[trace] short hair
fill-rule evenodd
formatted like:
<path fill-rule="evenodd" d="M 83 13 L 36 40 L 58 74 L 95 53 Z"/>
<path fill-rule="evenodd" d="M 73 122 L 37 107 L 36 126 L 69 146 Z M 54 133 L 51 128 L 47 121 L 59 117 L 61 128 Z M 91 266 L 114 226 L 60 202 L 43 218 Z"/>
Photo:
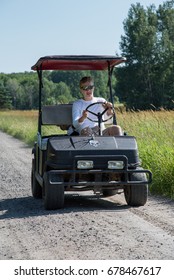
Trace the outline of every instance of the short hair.
<path fill-rule="evenodd" d="M 94 84 L 94 81 L 92 77 L 90 76 L 84 76 L 80 81 L 80 88 L 81 86 L 81 85 L 87 82 L 93 82 Z"/>

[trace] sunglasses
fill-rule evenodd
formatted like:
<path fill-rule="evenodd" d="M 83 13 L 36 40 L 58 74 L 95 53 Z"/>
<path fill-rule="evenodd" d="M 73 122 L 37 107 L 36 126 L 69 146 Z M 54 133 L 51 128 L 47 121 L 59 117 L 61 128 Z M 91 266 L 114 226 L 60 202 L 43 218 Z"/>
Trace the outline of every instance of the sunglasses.
<path fill-rule="evenodd" d="M 85 91 L 90 90 L 92 90 L 94 87 L 94 85 L 88 85 L 90 86 L 85 86 L 83 87 L 82 85 L 81 89 Z"/>

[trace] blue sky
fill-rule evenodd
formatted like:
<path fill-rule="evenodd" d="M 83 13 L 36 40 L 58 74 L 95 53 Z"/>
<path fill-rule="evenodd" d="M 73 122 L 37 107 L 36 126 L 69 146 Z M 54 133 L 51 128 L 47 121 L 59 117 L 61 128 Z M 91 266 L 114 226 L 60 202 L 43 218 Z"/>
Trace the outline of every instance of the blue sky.
<path fill-rule="evenodd" d="M 0 24 L 1 28 L 0 35 L 0 72 L 8 73 L 30 71 L 31 67 L 40 57 L 48 55 L 63 55 L 74 54 L 93 55 L 97 54 L 106 55 L 115 55 L 116 51 L 120 55 L 119 44 L 121 35 L 124 35 L 123 26 L 123 22 L 127 17 L 131 4 L 141 3 L 145 8 L 153 3 L 157 7 L 165 1 L 159 0 L 68 0 L 0 0 Z"/>

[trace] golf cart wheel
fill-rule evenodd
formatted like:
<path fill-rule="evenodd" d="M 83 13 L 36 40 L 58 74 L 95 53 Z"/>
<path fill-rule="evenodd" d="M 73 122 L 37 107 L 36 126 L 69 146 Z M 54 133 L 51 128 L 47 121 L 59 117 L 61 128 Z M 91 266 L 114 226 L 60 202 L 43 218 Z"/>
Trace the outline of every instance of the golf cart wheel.
<path fill-rule="evenodd" d="M 44 175 L 44 205 L 46 210 L 54 210 L 58 209 L 63 208 L 64 204 L 64 184 L 63 179 L 60 175 L 59 178 L 57 175 L 56 181 L 58 181 L 59 179 L 60 184 L 51 184 L 49 181 L 49 177 L 47 171 Z"/>
<path fill-rule="evenodd" d="M 131 206 L 142 206 L 146 204 L 148 196 L 148 186 L 147 184 L 144 184 L 140 185 L 130 185 L 125 187 L 124 192 L 125 199 L 128 205 Z M 147 178 L 145 173 L 132 173 L 130 176 L 130 181 L 147 181 Z M 143 168 L 139 168 L 140 171 Z"/>
<path fill-rule="evenodd" d="M 31 189 L 33 197 L 38 199 L 41 198 L 42 198 L 42 188 L 36 179 L 35 174 L 36 165 L 35 164 L 35 159 L 32 159 L 32 163 L 31 178 Z"/>
<path fill-rule="evenodd" d="M 117 190 L 103 190 L 103 196 L 106 197 L 113 196 L 117 194 Z"/>

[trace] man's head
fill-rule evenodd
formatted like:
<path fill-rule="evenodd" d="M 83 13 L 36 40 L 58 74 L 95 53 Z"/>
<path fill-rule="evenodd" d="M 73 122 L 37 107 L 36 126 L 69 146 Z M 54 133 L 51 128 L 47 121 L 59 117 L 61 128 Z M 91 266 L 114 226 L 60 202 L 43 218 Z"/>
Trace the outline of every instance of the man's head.
<path fill-rule="evenodd" d="M 93 97 L 94 87 L 94 82 L 93 78 L 89 76 L 87 76 L 83 77 L 80 81 L 80 90 L 83 95 L 84 100 L 89 101 L 90 99 L 91 101 Z"/>

